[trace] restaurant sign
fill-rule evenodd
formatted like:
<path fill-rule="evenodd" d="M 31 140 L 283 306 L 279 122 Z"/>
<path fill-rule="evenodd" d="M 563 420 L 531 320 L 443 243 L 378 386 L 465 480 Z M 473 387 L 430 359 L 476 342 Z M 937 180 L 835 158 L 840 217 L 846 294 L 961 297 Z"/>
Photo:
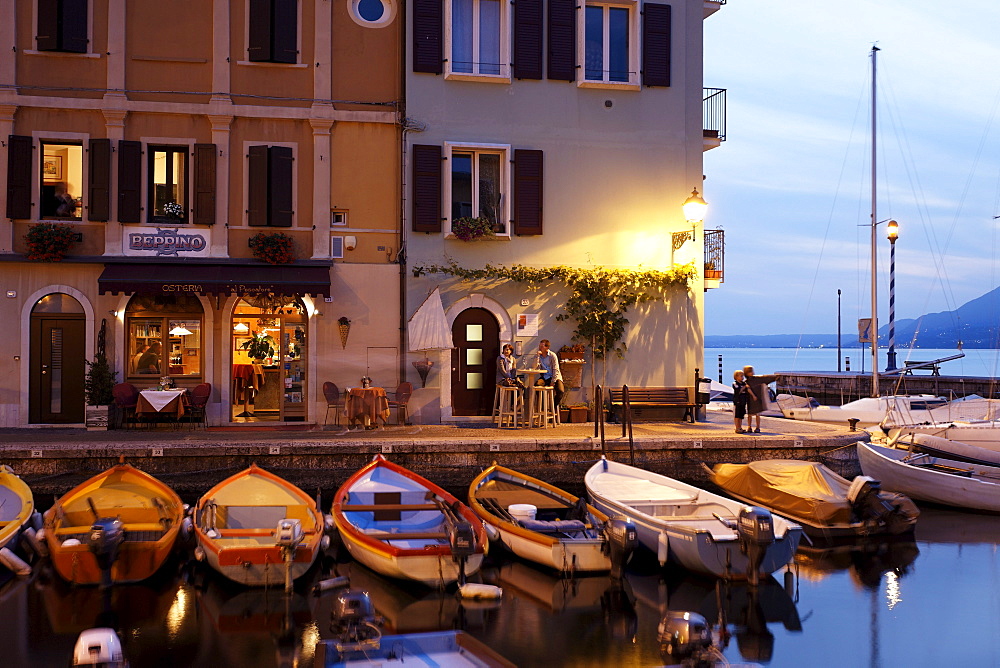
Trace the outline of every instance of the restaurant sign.
<path fill-rule="evenodd" d="M 202 257 L 208 256 L 211 243 L 209 230 L 201 230 L 197 233 L 188 233 L 175 228 L 157 228 L 155 232 L 147 231 L 143 228 L 132 228 L 125 228 L 123 243 L 123 250 L 125 255 L 136 256 L 147 256 Z"/>

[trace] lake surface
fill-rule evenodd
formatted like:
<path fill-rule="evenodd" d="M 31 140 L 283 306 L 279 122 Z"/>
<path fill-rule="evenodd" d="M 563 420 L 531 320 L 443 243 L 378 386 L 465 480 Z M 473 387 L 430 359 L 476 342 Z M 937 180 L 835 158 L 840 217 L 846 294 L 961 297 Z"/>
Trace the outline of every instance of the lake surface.
<path fill-rule="evenodd" d="M 718 357 L 722 356 L 722 383 L 731 384 L 733 371 L 747 365 L 753 365 L 758 376 L 783 371 L 838 371 L 837 348 L 704 348 L 705 375 L 719 381 Z M 896 349 L 896 367 L 902 367 L 905 361 L 926 361 L 944 358 L 963 352 L 966 357 L 942 363 L 940 371 L 941 375 L 996 378 L 1000 373 L 1000 351 L 993 349 L 967 349 L 960 351 L 953 349 Z M 841 350 L 843 358 L 849 358 L 849 370 L 856 372 L 871 372 L 871 351 L 854 348 Z M 879 350 L 880 358 L 879 371 L 887 367 L 887 351 L 883 348 Z M 848 365 L 842 360 L 841 369 L 846 371 Z M 927 370 L 915 373 L 927 374 Z"/>
<path fill-rule="evenodd" d="M 453 594 L 387 580 L 350 561 L 345 552 L 332 551 L 293 594 L 237 587 L 191 562 L 174 560 L 160 579 L 147 584 L 115 587 L 105 593 L 96 588 L 71 588 L 39 567 L 29 580 L 12 580 L 0 590 L 0 634 L 4 667 L 67 665 L 78 632 L 100 624 L 117 627 L 132 668 L 151 666 L 225 668 L 311 666 L 316 640 L 330 637 L 330 611 L 334 595 L 314 596 L 307 591 L 311 581 L 334 575 L 349 575 L 353 586 L 368 590 L 388 633 L 463 628 L 520 666 L 653 666 L 662 664 L 656 628 L 665 610 L 696 611 L 717 622 L 721 600 L 727 633 L 723 653 L 730 662 L 754 661 L 770 667 L 1000 665 L 1000 517 L 924 507 L 913 540 L 826 550 L 801 549 L 792 568 L 780 571 L 753 592 L 744 585 L 720 586 L 673 569 L 660 569 L 647 555 L 632 561 L 622 584 L 603 576 L 566 580 L 495 550 L 483 573 L 483 580 L 504 587 L 501 603 L 460 602 Z"/>

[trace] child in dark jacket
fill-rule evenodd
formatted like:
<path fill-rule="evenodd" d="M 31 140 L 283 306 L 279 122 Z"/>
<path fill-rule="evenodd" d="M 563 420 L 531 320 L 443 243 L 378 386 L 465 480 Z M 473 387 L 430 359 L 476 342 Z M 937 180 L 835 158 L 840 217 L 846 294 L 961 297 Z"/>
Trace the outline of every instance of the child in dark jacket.
<path fill-rule="evenodd" d="M 750 418 L 747 418 L 748 422 L 748 430 L 743 430 L 743 420 L 747 415 L 748 402 L 750 398 L 755 396 L 745 379 L 744 371 L 738 370 L 733 373 L 734 381 L 732 385 L 733 390 L 734 410 L 734 424 L 736 433 L 745 433 L 749 431 L 751 426 Z"/>

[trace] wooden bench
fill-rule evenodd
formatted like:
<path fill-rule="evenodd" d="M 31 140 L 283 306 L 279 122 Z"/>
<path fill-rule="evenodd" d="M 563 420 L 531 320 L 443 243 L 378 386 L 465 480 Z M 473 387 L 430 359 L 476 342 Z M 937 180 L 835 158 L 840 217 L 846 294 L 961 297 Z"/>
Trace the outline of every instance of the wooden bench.
<path fill-rule="evenodd" d="M 642 417 L 642 409 L 653 408 L 684 408 L 683 419 L 695 423 L 695 408 L 699 405 L 692 401 L 687 387 L 634 387 L 628 386 L 629 405 L 633 410 L 633 419 Z M 620 421 L 623 404 L 623 388 L 617 388 L 611 387 L 609 391 L 609 403 L 614 419 Z"/>
<path fill-rule="evenodd" d="M 916 369 L 923 369 L 930 370 L 932 376 L 940 376 L 940 365 L 933 361 L 904 361 L 904 375 L 913 375 L 913 371 Z"/>

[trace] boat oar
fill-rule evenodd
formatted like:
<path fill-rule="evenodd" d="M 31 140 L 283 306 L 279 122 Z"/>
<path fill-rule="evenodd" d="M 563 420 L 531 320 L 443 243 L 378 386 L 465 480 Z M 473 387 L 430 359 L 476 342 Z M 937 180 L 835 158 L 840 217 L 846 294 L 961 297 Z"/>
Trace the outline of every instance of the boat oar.
<path fill-rule="evenodd" d="M 93 515 L 95 521 L 101 518 L 97 509 L 95 504 L 92 498 L 88 496 L 86 500 L 91 511 Z"/>

